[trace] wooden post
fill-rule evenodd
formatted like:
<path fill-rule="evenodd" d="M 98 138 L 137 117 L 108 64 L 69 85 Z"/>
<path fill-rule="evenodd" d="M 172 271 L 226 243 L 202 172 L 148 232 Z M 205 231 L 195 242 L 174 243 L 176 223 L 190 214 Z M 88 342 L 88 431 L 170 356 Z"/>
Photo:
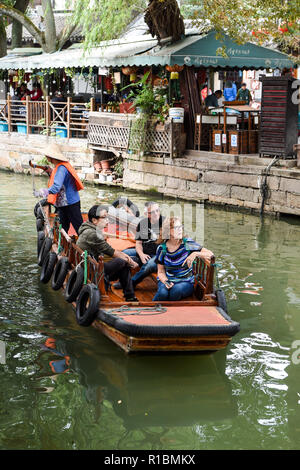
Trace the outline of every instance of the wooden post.
<path fill-rule="evenodd" d="M 45 107 L 45 125 L 47 132 L 47 136 L 51 135 L 50 134 L 49 129 L 50 131 L 50 123 L 51 119 L 50 110 L 50 98 L 47 94 L 46 98 Z"/>
<path fill-rule="evenodd" d="M 7 95 L 7 109 L 8 125 L 8 132 L 10 132 L 12 131 L 11 116 L 11 97 L 9 93 Z"/>
<path fill-rule="evenodd" d="M 30 101 L 29 95 L 26 95 L 26 133 L 28 136 L 30 132 L 31 134 L 31 129 L 29 125 L 30 123 L 30 105 L 29 101 Z"/>
<path fill-rule="evenodd" d="M 90 101 L 90 111 L 95 111 L 95 98 L 91 98 Z"/>
<path fill-rule="evenodd" d="M 174 132 L 173 123 L 173 119 L 171 118 L 170 135 L 170 147 L 171 145 L 170 152 L 170 158 L 173 158 L 173 153 L 174 137 Z"/>
<path fill-rule="evenodd" d="M 70 136 L 70 129 L 71 113 L 71 99 L 69 96 L 67 99 L 67 137 L 69 140 Z"/>

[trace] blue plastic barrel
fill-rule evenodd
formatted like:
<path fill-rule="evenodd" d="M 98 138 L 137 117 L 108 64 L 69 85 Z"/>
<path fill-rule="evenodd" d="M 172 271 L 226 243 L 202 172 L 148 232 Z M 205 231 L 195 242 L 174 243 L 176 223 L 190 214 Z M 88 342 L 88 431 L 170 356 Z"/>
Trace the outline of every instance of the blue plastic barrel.
<path fill-rule="evenodd" d="M 0 121 L 0 131 L 3 132 L 7 132 L 8 130 L 8 125 L 6 121 Z"/>
<path fill-rule="evenodd" d="M 25 134 L 27 134 L 27 125 L 24 123 L 20 122 L 15 124 L 17 124 L 17 129 L 18 133 Z"/>
<path fill-rule="evenodd" d="M 59 137 L 67 138 L 67 129 L 64 127 L 56 127 L 56 136 Z"/>

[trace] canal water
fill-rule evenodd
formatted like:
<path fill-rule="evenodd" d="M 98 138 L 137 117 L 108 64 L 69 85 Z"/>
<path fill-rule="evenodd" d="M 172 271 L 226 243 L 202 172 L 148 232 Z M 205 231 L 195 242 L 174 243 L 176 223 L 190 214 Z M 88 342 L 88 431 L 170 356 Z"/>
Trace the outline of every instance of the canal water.
<path fill-rule="evenodd" d="M 274 219 L 267 216 L 262 224 L 258 216 L 205 207 L 202 228 L 205 246 L 213 251 L 222 265 L 218 271 L 218 279 L 226 294 L 230 316 L 241 324 L 241 330 L 225 350 L 209 355 L 190 354 L 127 356 L 95 329 L 78 327 L 72 308 L 64 301 L 62 294 L 39 282 L 40 269 L 37 265 L 36 248 L 36 230 L 33 209 L 36 202 L 32 196 L 32 182 L 30 176 L 1 172 L 0 177 L 0 348 L 0 449 L 93 449 L 112 450 L 141 449 L 145 450 L 246 449 L 299 449 L 300 435 L 300 226 L 299 219 Z M 82 192 L 82 208 L 86 210 L 96 202 L 111 202 L 122 193 L 117 190 L 92 187 Z M 152 196 L 126 192 L 127 196 L 141 207 Z M 37 186 L 42 187 L 47 180 L 38 179 Z M 155 200 L 165 203 L 157 194 Z"/>

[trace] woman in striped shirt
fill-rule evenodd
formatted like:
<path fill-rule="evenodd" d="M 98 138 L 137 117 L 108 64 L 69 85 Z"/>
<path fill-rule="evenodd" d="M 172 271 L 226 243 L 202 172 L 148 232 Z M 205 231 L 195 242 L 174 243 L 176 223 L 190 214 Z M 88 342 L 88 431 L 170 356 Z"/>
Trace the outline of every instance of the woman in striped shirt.
<path fill-rule="evenodd" d="M 158 301 L 169 300 L 173 301 L 180 300 L 193 294 L 194 285 L 193 262 L 196 257 L 207 258 L 214 254 L 207 250 L 190 238 L 183 237 L 183 227 L 180 218 L 174 217 L 165 220 L 162 226 L 161 244 L 158 247 L 155 260 L 158 266 L 158 290 L 153 300 Z"/>

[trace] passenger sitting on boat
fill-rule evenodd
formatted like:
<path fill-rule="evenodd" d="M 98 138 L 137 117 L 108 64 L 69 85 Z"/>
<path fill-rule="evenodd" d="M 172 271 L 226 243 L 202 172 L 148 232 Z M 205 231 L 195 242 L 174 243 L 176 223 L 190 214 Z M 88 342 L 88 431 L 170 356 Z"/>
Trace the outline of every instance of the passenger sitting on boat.
<path fill-rule="evenodd" d="M 160 206 L 155 202 L 149 201 L 145 203 L 144 213 L 146 217 L 142 218 L 136 227 L 136 247 L 127 249 L 122 251 L 131 257 L 138 260 L 141 268 L 132 278 L 134 288 L 144 279 L 150 274 L 157 271 L 157 265 L 155 261 L 156 250 L 158 246 L 157 242 L 164 219 L 160 212 Z M 118 289 L 121 287 L 118 283 L 113 286 Z"/>
<path fill-rule="evenodd" d="M 204 259 L 209 258 L 214 254 L 210 251 L 202 248 L 202 246 L 190 238 L 186 238 L 183 233 L 183 226 L 180 219 L 176 217 L 171 217 L 170 219 L 166 219 L 162 225 L 161 242 L 157 250 L 155 260 L 158 266 L 158 289 L 153 301 L 176 301 L 193 295 L 194 285 L 193 262 L 197 256 Z"/>
<path fill-rule="evenodd" d="M 99 255 L 104 255 L 104 276 L 110 281 L 119 280 L 121 284 L 126 301 L 137 301 L 134 294 L 131 277 L 130 268 L 135 268 L 139 266 L 128 255 L 111 247 L 111 246 L 105 239 L 103 231 L 108 225 L 108 207 L 104 205 L 93 205 L 88 212 L 88 221 L 83 223 L 79 229 L 79 236 L 76 244 L 83 250 L 87 250 L 90 255 L 94 257 L 98 261 Z"/>

